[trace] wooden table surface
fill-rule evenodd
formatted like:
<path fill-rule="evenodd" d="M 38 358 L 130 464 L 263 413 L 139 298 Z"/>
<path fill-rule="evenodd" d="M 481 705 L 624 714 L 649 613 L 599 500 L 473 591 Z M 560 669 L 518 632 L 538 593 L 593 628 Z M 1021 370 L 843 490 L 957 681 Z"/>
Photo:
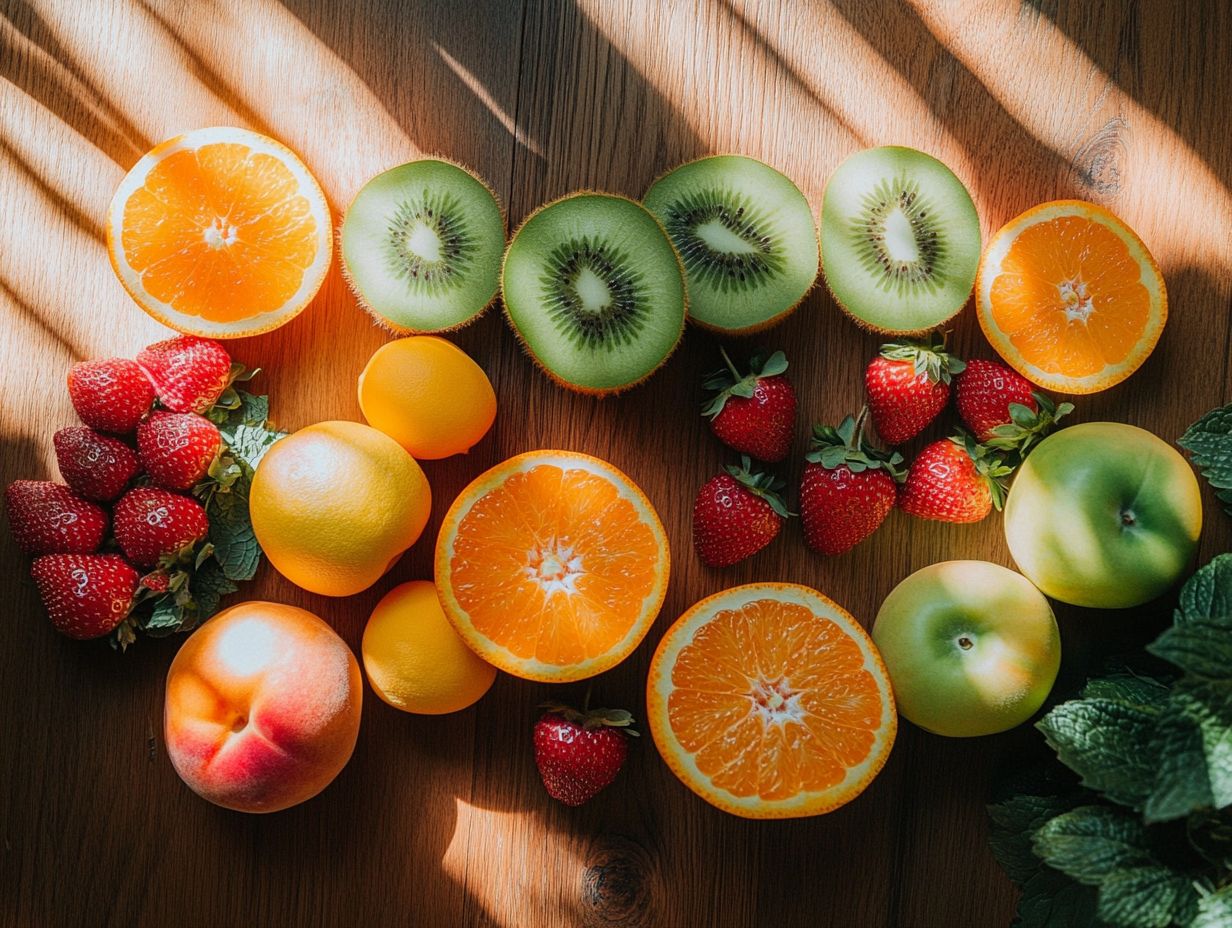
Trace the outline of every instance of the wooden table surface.
<path fill-rule="evenodd" d="M 441 0 L 245 0 L 181 3 L 170 0 L 0 0 L 0 340 L 0 479 L 56 477 L 50 435 L 74 419 L 62 382 L 73 360 L 134 352 L 168 333 L 131 303 L 109 269 L 102 232 L 106 206 L 123 173 L 158 140 L 201 125 L 241 124 L 285 140 L 319 176 L 337 215 L 370 175 L 422 153 L 442 153 L 474 167 L 496 189 L 515 225 L 537 204 L 581 187 L 639 196 L 659 172 L 706 152 L 739 151 L 780 166 L 818 208 L 825 179 L 851 150 L 886 142 L 918 146 L 942 158 L 970 185 L 987 235 L 1026 206 L 1063 196 L 1106 203 L 1141 233 L 1166 274 L 1172 316 L 1154 357 L 1125 385 L 1080 401 L 1076 418 L 1128 420 L 1172 439 L 1200 413 L 1229 399 L 1229 305 L 1232 298 L 1232 147 L 1228 143 L 1232 8 L 1221 0 L 1187 4 L 1129 0 L 987 2 L 523 0 L 475 4 Z M 59 638 L 44 619 L 23 558 L 4 532 L 0 584 L 5 642 L 0 652 L 0 922 L 9 925 L 274 925 L 1005 926 L 1017 895 L 986 849 L 984 804 L 998 773 L 1042 752 L 1031 728 L 992 738 L 947 741 L 904 725 L 885 771 L 859 800 L 826 817 L 786 822 L 746 822 L 711 809 L 678 783 L 644 738 L 617 783 L 583 809 L 566 809 L 545 797 L 528 746 L 537 704 L 550 695 L 577 699 L 585 685 L 557 689 L 504 677 L 475 709 L 445 719 L 401 715 L 367 693 L 355 758 L 321 797 L 285 813 L 251 818 L 200 801 L 175 776 L 160 740 L 164 673 L 180 640 L 143 641 L 125 655 Z M 697 414 L 700 375 L 716 365 L 717 339 L 692 328 L 672 362 L 639 391 L 595 402 L 554 388 L 523 356 L 497 310 L 456 336 L 491 376 L 501 402 L 495 429 L 469 456 L 426 465 L 436 503 L 426 538 L 371 590 L 342 602 L 300 592 L 267 567 L 240 595 L 300 604 L 327 618 L 356 649 L 368 610 L 396 582 L 430 576 L 431 539 L 444 508 L 472 476 L 510 454 L 544 446 L 582 450 L 610 459 L 644 487 L 667 524 L 675 561 L 666 607 L 645 643 L 624 664 L 595 681 L 597 699 L 641 712 L 648 659 L 662 631 L 695 599 L 742 581 L 787 579 L 823 589 L 868 625 L 888 590 L 914 569 L 947 557 L 981 557 L 1009 564 L 998 516 L 972 527 L 936 526 L 895 513 L 873 540 L 837 560 L 810 555 L 795 524 L 761 555 L 724 573 L 703 569 L 689 546 L 689 512 L 695 489 L 727 459 Z M 360 416 L 353 384 L 367 356 L 388 337 L 357 308 L 335 268 L 314 305 L 284 329 L 229 346 L 261 375 L 281 427 Z M 787 348 L 805 422 L 835 419 L 861 402 L 861 371 L 879 340 L 854 328 L 819 287 L 787 323 L 733 349 Z M 1074 684 L 1103 651 L 1147 637 L 1167 609 L 1142 619 L 1060 610 L 1067 655 L 1060 689 Z M 1229 527 L 1208 492 L 1203 558 L 1230 546 Z M 958 321 L 953 342 L 962 355 L 990 356 L 969 309 Z"/>

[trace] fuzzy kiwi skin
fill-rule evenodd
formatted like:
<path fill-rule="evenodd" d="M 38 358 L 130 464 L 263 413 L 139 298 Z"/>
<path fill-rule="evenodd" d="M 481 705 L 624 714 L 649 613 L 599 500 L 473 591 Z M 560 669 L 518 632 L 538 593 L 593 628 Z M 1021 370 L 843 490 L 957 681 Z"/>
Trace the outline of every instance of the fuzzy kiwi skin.
<path fill-rule="evenodd" d="M 479 319 L 498 299 L 500 287 L 485 304 L 469 317 L 451 326 L 436 328 L 418 329 L 401 326 L 376 311 L 365 298 L 353 278 L 345 260 L 342 260 L 342 230 L 350 205 L 341 216 L 335 232 L 336 246 L 343 278 L 360 307 L 369 315 L 377 327 L 399 336 L 448 333 L 462 329 Z M 482 176 L 465 164 L 439 154 L 427 154 L 406 163 L 426 160 L 437 161 L 451 165 L 470 175 L 491 195 L 499 210 L 506 233 L 505 238 L 506 248 L 508 244 L 508 216 L 503 202 Z M 378 176 L 385 171 L 378 171 L 373 178 Z M 355 196 L 364 188 L 362 184 Z M 400 164 L 384 170 L 392 170 Z"/>
<path fill-rule="evenodd" d="M 660 369 L 680 347 L 688 317 L 688 299 L 687 288 L 683 287 L 684 269 L 680 257 L 661 223 L 649 210 L 645 210 L 662 232 L 670 247 L 681 275 L 684 310 L 680 329 L 673 347 L 657 365 L 636 381 L 614 388 L 594 388 L 569 382 L 558 376 L 536 356 L 519 331 L 502 297 L 502 310 L 509 327 L 515 336 L 522 350 L 546 376 L 558 386 L 580 394 L 600 398 L 615 396 L 641 385 Z M 524 218 L 512 235 L 508 236 L 501 268 L 499 293 L 503 294 L 505 286 L 505 271 L 510 248 L 519 231 L 541 211 L 562 201 L 581 195 L 598 195 L 623 200 L 641 207 L 640 202 L 619 194 L 585 188 L 573 191 L 537 207 Z"/>

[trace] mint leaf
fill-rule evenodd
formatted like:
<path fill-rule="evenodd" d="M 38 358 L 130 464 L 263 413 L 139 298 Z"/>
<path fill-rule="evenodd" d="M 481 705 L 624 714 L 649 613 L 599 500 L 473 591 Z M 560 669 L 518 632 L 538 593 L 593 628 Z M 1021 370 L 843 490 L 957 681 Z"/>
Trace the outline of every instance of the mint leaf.
<path fill-rule="evenodd" d="M 1136 808 L 1148 797 L 1157 764 L 1150 750 L 1152 733 L 1159 709 L 1105 698 L 1071 700 L 1056 707 L 1036 724 L 1060 760 L 1079 775 L 1084 786 L 1104 792 L 1113 801 Z"/>
<path fill-rule="evenodd" d="M 1034 833 L 1033 851 L 1048 865 L 1085 884 L 1098 885 L 1114 870 L 1133 865 L 1150 862 L 1149 844 L 1146 829 L 1136 815 L 1122 809 L 1100 805 L 1084 805 L 1051 819 Z"/>
<path fill-rule="evenodd" d="M 1169 688 L 1156 679 L 1127 672 L 1118 672 L 1107 676 L 1090 679 L 1081 692 L 1081 697 L 1091 699 L 1098 698 L 1121 701 L 1135 706 L 1148 707 L 1160 705 L 1168 698 Z"/>
<path fill-rule="evenodd" d="M 1096 916 L 1097 894 L 1094 888 L 1077 883 L 1057 871 L 1047 867 L 1043 867 L 1025 884 L 1019 900 L 1015 928 L 1095 928 L 1102 924 Z"/>
<path fill-rule="evenodd" d="M 1201 681 L 1184 678 L 1173 689 L 1171 703 L 1179 708 L 1184 715 L 1197 723 L 1202 733 L 1202 746 L 1212 796 L 1215 808 L 1224 808 L 1232 803 L 1232 682 Z"/>
<path fill-rule="evenodd" d="M 226 491 L 219 491 L 210 498 L 207 509 L 210 524 L 209 537 L 214 547 L 214 556 L 224 575 L 231 580 L 243 581 L 251 579 L 255 574 L 260 561 L 261 550 L 253 532 L 249 510 L 250 471 L 239 476 Z"/>
<path fill-rule="evenodd" d="M 173 593 L 166 593 L 154 601 L 152 612 L 143 624 L 143 630 L 154 636 L 161 636 L 178 631 L 182 624 L 184 616 L 184 607 L 176 602 L 177 598 Z"/>
<path fill-rule="evenodd" d="M 208 618 L 218 611 L 221 597 L 238 589 L 223 573 L 217 562 L 208 561 L 193 574 L 189 582 L 189 586 L 195 607 L 190 618 L 191 624 L 184 627 L 192 627 Z"/>
<path fill-rule="evenodd" d="M 1041 862 L 1032 849 L 1032 837 L 1038 828 L 1048 821 L 1072 808 L 1076 800 L 1070 797 L 1049 795 L 1041 796 L 1024 794 L 1012 796 L 1006 800 L 987 806 L 990 822 L 989 841 L 998 862 L 1014 882 L 1023 885 L 1041 868 Z"/>
<path fill-rule="evenodd" d="M 1159 765 L 1152 782 L 1152 789 L 1143 806 L 1143 815 L 1146 822 L 1154 823 L 1172 820 L 1186 816 L 1194 809 L 1209 808 L 1213 803 L 1203 750 L 1203 738 L 1199 723 L 1188 716 L 1182 703 L 1169 704 L 1162 715 L 1153 737 L 1152 754 L 1159 759 Z"/>
<path fill-rule="evenodd" d="M 265 454 L 276 441 L 285 435 L 262 426 L 244 424 L 236 427 L 229 444 L 232 455 L 251 471 L 255 471 Z"/>
<path fill-rule="evenodd" d="M 1178 626 L 1195 623 L 1232 630 L 1232 554 L 1220 554 L 1199 569 L 1186 583 L 1182 589 L 1173 622 Z"/>
<path fill-rule="evenodd" d="M 1197 915 L 1189 924 L 1188 928 L 1226 928 L 1232 924 L 1232 885 L 1221 888 L 1216 892 L 1203 895 L 1198 902 Z"/>
<path fill-rule="evenodd" d="M 1166 928 L 1175 921 L 1183 924 L 1193 917 L 1197 904 L 1197 894 L 1189 878 L 1159 865 L 1149 865 L 1114 871 L 1104 880 L 1099 889 L 1097 911 L 1099 918 L 1114 925 L 1130 928 Z"/>
<path fill-rule="evenodd" d="M 1187 674 L 1214 679 L 1232 680 L 1232 630 L 1198 622 L 1189 622 L 1185 624 L 1177 624 L 1165 630 L 1146 650 L 1176 666 Z"/>
<path fill-rule="evenodd" d="M 1219 499 L 1225 503 L 1225 509 L 1232 512 L 1232 404 L 1212 410 L 1191 425 L 1178 441 L 1180 446 L 1190 452 L 1193 461 L 1215 490 Z"/>

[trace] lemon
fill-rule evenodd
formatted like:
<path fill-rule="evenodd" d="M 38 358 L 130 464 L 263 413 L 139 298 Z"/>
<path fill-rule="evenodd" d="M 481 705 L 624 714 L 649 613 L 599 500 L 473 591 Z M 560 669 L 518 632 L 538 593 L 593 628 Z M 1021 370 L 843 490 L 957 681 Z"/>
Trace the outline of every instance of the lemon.
<path fill-rule="evenodd" d="M 388 436 L 368 426 L 353 422 L 325 421 L 304 428 L 274 443 L 258 466 L 251 487 L 249 504 L 254 535 L 274 567 L 291 581 L 309 591 L 332 596 L 345 596 L 360 592 L 376 581 L 420 536 L 430 514 L 431 499 L 428 481 L 415 459 Z"/>
<path fill-rule="evenodd" d="M 364 631 L 361 648 L 364 667 L 373 690 L 384 702 L 404 711 L 422 714 L 444 714 L 466 708 L 482 697 L 494 682 L 496 670 L 469 649 L 445 617 L 432 582 L 415 581 L 396 586 L 375 607 Z"/>
<path fill-rule="evenodd" d="M 488 432 L 496 415 L 496 395 L 484 371 L 464 352 L 446 339 L 429 336 L 414 336 L 391 341 L 375 351 L 358 380 L 359 404 L 368 423 L 391 437 L 418 459 L 439 459 L 466 452 Z"/>

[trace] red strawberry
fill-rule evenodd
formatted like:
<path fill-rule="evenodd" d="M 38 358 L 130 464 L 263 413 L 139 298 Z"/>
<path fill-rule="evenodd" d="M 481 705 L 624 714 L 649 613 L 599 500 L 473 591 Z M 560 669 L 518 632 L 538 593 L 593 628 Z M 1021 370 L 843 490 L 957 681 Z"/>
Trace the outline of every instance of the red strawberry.
<path fill-rule="evenodd" d="M 846 552 L 869 536 L 878 528 L 895 505 L 901 455 L 884 453 L 868 448 L 863 441 L 864 414 L 857 420 L 848 415 L 837 428 L 816 426 L 800 487 L 800 512 L 807 545 L 820 553 L 833 556 Z"/>
<path fill-rule="evenodd" d="M 150 376 L 160 403 L 170 411 L 204 413 L 214 405 L 231 381 L 231 360 L 226 350 L 216 340 L 184 335 L 147 346 L 137 356 L 136 361 Z"/>
<path fill-rule="evenodd" d="M 221 436 L 216 426 L 206 418 L 195 413 L 180 413 L 155 411 L 139 426 L 137 436 L 138 456 L 153 482 L 168 489 L 188 490 L 203 479 L 221 448 Z"/>
<path fill-rule="evenodd" d="M 534 757 L 545 787 L 550 796 L 569 806 L 579 806 L 590 799 L 613 781 L 624 763 L 628 752 L 628 737 L 639 733 L 627 727 L 634 721 L 626 710 L 598 709 L 583 713 L 565 706 L 551 705 L 534 727 Z"/>
<path fill-rule="evenodd" d="M 952 376 L 962 371 L 965 364 L 944 350 L 944 338 L 934 334 L 927 343 L 919 342 L 888 343 L 881 347 L 880 356 L 871 361 L 864 374 L 869 406 L 875 429 L 882 440 L 889 445 L 901 444 L 912 439 L 931 423 L 944 408 L 948 400 Z"/>
<path fill-rule="evenodd" d="M 905 512 L 922 518 L 957 523 L 978 522 L 987 516 L 994 505 L 1000 510 L 1004 492 L 1001 480 L 1012 471 L 997 453 L 975 443 L 970 436 L 935 441 L 925 447 L 912 463 L 899 494 L 899 505 Z"/>
<path fill-rule="evenodd" d="M 115 499 L 142 469 L 134 451 L 121 441 L 85 426 L 71 426 L 55 432 L 53 440 L 58 466 L 63 478 L 77 493 L 91 500 L 108 501 Z"/>
<path fill-rule="evenodd" d="M 11 531 L 16 542 L 24 551 L 35 554 L 50 554 L 65 553 L 84 554 L 96 551 L 102 543 L 108 527 L 108 516 L 104 509 L 74 493 L 69 487 L 48 481 L 18 480 L 8 486 L 5 495 Z"/>
<path fill-rule="evenodd" d="M 1071 403 L 1055 404 L 1049 397 L 1034 391 L 1033 385 L 1018 373 L 1001 364 L 985 360 L 971 360 L 956 382 L 956 402 L 960 415 L 979 441 L 995 448 L 1017 451 L 1024 456 L 1029 447 L 1051 432 L 1059 419 L 1073 410 Z"/>
<path fill-rule="evenodd" d="M 139 486 L 127 492 L 116 504 L 113 512 L 115 537 L 125 554 L 137 567 L 155 567 L 164 556 L 175 556 L 184 548 L 200 541 L 208 534 L 209 524 L 205 510 L 194 498 L 159 489 Z"/>
<path fill-rule="evenodd" d="M 106 635 L 124 620 L 133 605 L 138 579 L 138 573 L 118 555 L 80 554 L 54 554 L 35 558 L 31 572 L 52 623 L 58 631 L 74 639 L 90 639 Z"/>
<path fill-rule="evenodd" d="M 92 428 L 102 431 L 120 434 L 131 434 L 153 403 L 155 396 L 153 387 L 143 370 L 133 361 L 126 359 L 111 359 L 79 362 L 70 369 L 66 380 L 71 401 L 81 421 Z"/>
<path fill-rule="evenodd" d="M 788 513 L 778 493 L 784 484 L 781 479 L 750 471 L 750 462 L 747 455 L 742 457 L 742 467 L 730 466 L 706 483 L 698 493 L 693 512 L 693 541 L 699 557 L 710 567 L 726 567 L 753 555 L 771 542 L 777 536 Z"/>
<path fill-rule="evenodd" d="M 766 462 L 779 462 L 787 456 L 793 437 L 797 400 L 794 388 L 784 375 L 788 364 L 783 352 L 775 352 L 763 364 L 758 357 L 750 358 L 750 374 L 742 375 L 732 363 L 726 352 L 720 349 L 727 368 L 711 374 L 703 385 L 716 394 L 705 405 L 703 415 L 710 417 L 711 430 L 719 440 L 735 450 Z"/>

